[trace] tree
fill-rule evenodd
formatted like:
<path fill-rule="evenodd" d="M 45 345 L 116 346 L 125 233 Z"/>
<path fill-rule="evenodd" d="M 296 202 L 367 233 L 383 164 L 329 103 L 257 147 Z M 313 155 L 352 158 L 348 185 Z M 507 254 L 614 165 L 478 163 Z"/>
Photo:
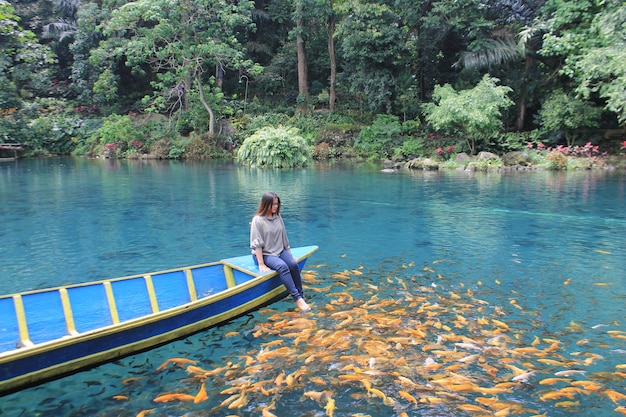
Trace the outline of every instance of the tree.
<path fill-rule="evenodd" d="M 492 20 L 495 27 L 481 34 L 469 45 L 469 49 L 461 53 L 459 60 L 453 66 L 460 67 L 483 69 L 487 68 L 492 72 L 494 67 L 506 66 L 507 73 L 518 74 L 510 69 L 523 63 L 523 76 L 510 78 L 511 85 L 518 85 L 518 113 L 516 123 L 516 128 L 519 132 L 525 128 L 529 91 L 533 70 L 537 61 L 541 61 L 542 57 L 536 53 L 541 46 L 541 35 L 546 26 L 540 21 L 534 20 L 544 0 L 528 0 L 524 1 L 514 0 L 495 0 L 486 2 L 489 6 L 487 16 Z"/>
<path fill-rule="evenodd" d="M 449 134 L 457 134 L 464 137 L 472 154 L 476 153 L 477 144 L 484 140 L 492 138 L 502 131 L 502 111 L 514 104 L 506 95 L 512 90 L 508 87 L 495 85 L 499 80 L 486 74 L 482 79 L 473 89 L 457 92 L 448 84 L 441 86 L 436 86 L 433 95 L 434 102 L 425 104 L 424 113 L 427 122 L 435 129 L 444 131 Z"/>
<path fill-rule="evenodd" d="M 214 135 L 215 116 L 209 94 L 214 93 L 205 89 L 206 76 L 216 68 L 223 70 L 233 68 L 253 74 L 260 72 L 260 68 L 244 57 L 244 50 L 236 36 L 253 29 L 251 19 L 252 3 L 246 1 L 208 0 L 138 0 L 126 4 L 113 11 L 110 21 L 102 23 L 104 36 L 109 36 L 92 55 L 92 60 L 108 64 L 108 71 L 103 72 L 96 87 L 103 91 L 114 86 L 109 85 L 116 79 L 113 75 L 115 62 L 123 62 L 136 73 L 146 73 L 146 63 L 152 72 L 154 93 L 151 103 L 155 110 L 166 110 L 173 100 L 176 104 L 181 96 L 194 92 L 209 115 L 209 134 Z M 184 106 L 180 106 L 175 110 L 182 111 Z M 170 108 L 170 113 L 176 109 Z"/>
<path fill-rule="evenodd" d="M 544 9 L 545 13 L 544 19 L 549 30 L 544 36 L 541 54 L 556 59 L 560 62 L 559 73 L 566 81 L 573 82 L 575 91 L 583 97 L 593 99 L 600 98 L 604 103 L 604 108 L 615 113 L 619 124 L 626 124 L 626 95 L 624 94 L 626 82 L 626 10 L 622 1 L 616 0 L 597 1 L 587 0 L 566 1 L 562 0 L 548 0 Z"/>
<path fill-rule="evenodd" d="M 572 146 L 576 137 L 575 132 L 579 129 L 585 127 L 597 127 L 602 110 L 593 104 L 567 94 L 562 90 L 557 90 L 552 92 L 541 108 L 539 115 L 543 129 L 550 132 L 563 132 L 565 137 L 567 146 Z"/>
<path fill-rule="evenodd" d="M 309 95 L 308 88 L 308 72 L 306 55 L 305 36 L 305 21 L 303 0 L 296 0 L 294 18 L 296 22 L 296 26 L 295 33 L 297 49 L 298 89 L 298 108 L 300 113 L 307 113 Z"/>
<path fill-rule="evenodd" d="M 19 108 L 21 103 L 20 90 L 26 91 L 37 81 L 49 84 L 51 80 L 49 74 L 50 66 L 56 62 L 54 54 L 47 46 L 41 45 L 33 32 L 22 28 L 19 23 L 20 19 L 15 13 L 14 7 L 5 0 L 0 0 L 0 83 L 2 87 L 0 91 L 0 109 Z"/>
<path fill-rule="evenodd" d="M 377 3 L 362 3 L 355 1 L 348 1 L 338 6 L 343 18 L 337 29 L 337 35 L 340 40 L 341 53 L 345 61 L 344 70 L 340 78 L 349 86 L 351 92 L 363 98 L 368 107 L 373 111 L 390 112 L 392 108 L 394 90 L 394 79 L 399 70 L 398 63 L 403 61 L 403 55 L 407 52 L 404 40 L 407 34 L 407 27 L 400 24 L 401 20 L 399 14 L 389 5 Z"/>

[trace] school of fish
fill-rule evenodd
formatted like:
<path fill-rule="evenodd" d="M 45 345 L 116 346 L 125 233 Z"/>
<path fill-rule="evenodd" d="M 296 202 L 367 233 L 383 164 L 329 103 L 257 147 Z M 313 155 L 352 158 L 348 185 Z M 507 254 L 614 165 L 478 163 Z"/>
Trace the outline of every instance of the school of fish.
<path fill-rule="evenodd" d="M 595 325 L 592 329 L 616 342 L 612 345 L 596 343 L 584 337 L 567 344 L 554 337 L 523 328 L 508 320 L 507 308 L 514 308 L 532 320 L 534 312 L 528 311 L 513 297 L 508 306 L 496 306 L 480 298 L 482 282 L 470 288 L 437 283 L 436 261 L 421 268 L 413 264 L 403 265 L 403 269 L 417 272 L 385 276 L 377 282 L 364 279 L 364 268 L 343 271 L 322 279 L 314 269 L 304 271 L 305 290 L 314 299 L 312 312 L 261 310 L 266 320 L 244 331 L 226 333 L 225 338 L 244 336 L 254 338 L 254 348 L 225 357 L 222 364 L 209 366 L 191 358 L 169 358 L 154 371 L 179 374 L 177 388 L 153 397 L 151 407 L 138 408 L 136 416 L 233 416 L 290 417 L 303 415 L 336 417 L 397 416 L 549 416 L 554 409 L 561 414 L 593 415 L 588 412 L 598 404 L 609 404 L 614 416 L 626 415 L 626 363 L 614 365 L 609 369 L 598 371 L 605 358 L 597 352 L 599 348 L 621 355 L 626 354 L 626 333 L 617 322 Z M 585 328 L 573 321 L 563 332 L 585 335 Z M 115 399 L 132 405 L 133 394 L 126 391 Z M 294 412 L 294 401 L 311 410 L 309 414 Z M 433 277 L 433 283 L 425 284 L 424 276 Z"/>

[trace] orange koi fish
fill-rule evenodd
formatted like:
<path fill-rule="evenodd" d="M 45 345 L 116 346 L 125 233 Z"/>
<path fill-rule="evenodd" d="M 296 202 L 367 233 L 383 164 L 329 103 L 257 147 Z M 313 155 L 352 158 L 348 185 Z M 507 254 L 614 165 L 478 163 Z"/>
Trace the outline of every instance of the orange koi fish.
<path fill-rule="evenodd" d="M 458 408 L 464 411 L 473 412 L 479 412 L 487 414 L 491 414 L 490 411 L 479 406 L 471 404 L 461 404 Z"/>
<path fill-rule="evenodd" d="M 626 400 L 626 395 L 623 394 L 619 392 L 612 390 L 607 390 L 602 392 L 615 403 L 616 403 L 620 400 Z"/>
<path fill-rule="evenodd" d="M 112 397 L 112 398 L 117 401 L 128 401 L 129 399 L 129 397 L 122 395 L 116 395 Z"/>
<path fill-rule="evenodd" d="M 194 401 L 195 397 L 196 396 L 186 394 L 178 393 L 172 393 L 168 394 L 164 394 L 153 399 L 153 402 L 159 403 L 163 402 L 180 401 Z"/>
<path fill-rule="evenodd" d="M 558 382 L 570 383 L 571 380 L 566 378 L 547 378 L 540 381 L 539 382 L 540 385 L 550 385 L 554 384 Z"/>
<path fill-rule="evenodd" d="M 194 398 L 194 402 L 195 404 L 208 400 L 208 395 L 206 390 L 205 383 L 202 383 L 199 391 Z"/>
<path fill-rule="evenodd" d="M 162 363 L 158 368 L 157 366 L 157 370 L 162 370 L 166 368 L 170 363 L 173 363 L 181 365 L 184 364 L 189 364 L 194 365 L 198 362 L 197 361 L 189 359 L 183 358 L 171 358 Z"/>
<path fill-rule="evenodd" d="M 328 398 L 326 406 L 324 408 L 327 416 L 329 417 L 333 417 L 334 415 L 335 407 L 335 403 L 334 399 L 330 398 Z"/>
<path fill-rule="evenodd" d="M 554 404 L 557 407 L 561 407 L 568 408 L 577 406 L 581 405 L 579 401 L 564 401 L 562 402 L 558 402 Z"/>
<path fill-rule="evenodd" d="M 407 392 L 402 390 L 399 390 L 398 393 L 401 397 L 410 402 L 416 405 L 418 404 L 418 401 L 414 396 Z"/>

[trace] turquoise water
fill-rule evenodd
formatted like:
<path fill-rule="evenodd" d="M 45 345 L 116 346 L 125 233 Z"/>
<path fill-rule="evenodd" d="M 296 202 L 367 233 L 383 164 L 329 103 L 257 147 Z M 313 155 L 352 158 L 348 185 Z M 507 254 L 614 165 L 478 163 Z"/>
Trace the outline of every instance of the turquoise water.
<path fill-rule="evenodd" d="M 512 381 L 518 368 L 534 372 L 498 397 L 501 415 L 550 415 L 618 415 L 625 401 L 611 392 L 626 394 L 626 383 L 618 366 L 626 360 L 626 290 L 626 176 L 622 173 L 594 172 L 532 172 L 495 174 L 447 172 L 414 172 L 382 173 L 377 166 L 322 165 L 295 171 L 257 171 L 222 162 L 198 163 L 88 160 L 63 158 L 0 163 L 0 252 L 2 256 L 0 294 L 182 266 L 247 253 L 248 222 L 265 190 L 279 193 L 292 246 L 320 245 L 307 266 L 311 271 L 306 287 L 314 309 L 308 329 L 315 328 L 307 343 L 296 343 L 287 331 L 262 332 L 268 324 L 299 318 L 287 299 L 222 326 L 129 358 L 0 398 L 1 416 L 133 416 L 148 408 L 156 416 L 261 415 L 263 409 L 282 417 L 325 415 L 325 404 L 302 396 L 310 390 L 331 392 L 336 405 L 335 416 L 417 416 L 478 415 L 463 405 L 479 405 L 480 393 L 449 388 L 421 368 L 435 361 L 441 374 L 461 374 L 483 386 Z M 240 408 L 218 407 L 228 395 L 219 392 L 243 379 L 243 365 L 204 383 L 210 399 L 198 404 L 183 402 L 153 403 L 162 392 L 198 392 L 198 380 L 174 366 L 159 372 L 156 367 L 170 357 L 190 357 L 205 369 L 223 367 L 267 350 L 263 343 L 279 342 L 295 350 L 264 363 L 255 380 L 275 379 L 283 369 L 288 374 L 306 368 L 292 386 L 280 385 L 267 395 L 246 387 L 246 404 Z M 557 371 L 584 370 L 569 377 L 572 381 L 601 383 L 601 387 L 554 400 L 544 396 L 569 384 L 563 381 L 540 384 Z M 450 339 L 450 333 L 481 344 L 482 361 L 473 363 L 423 349 L 429 344 L 440 344 L 436 350 L 473 350 Z M 387 399 L 365 388 L 365 384 L 338 379 L 346 366 L 377 371 L 371 382 Z M 403 330 L 423 326 L 424 340 L 414 343 L 393 341 Z M 320 330 L 339 334 L 348 345 L 331 344 L 321 339 Z M 421 387 L 407 387 L 397 382 L 397 374 L 407 375 Z M 486 353 L 485 344 L 504 342 L 496 353 Z M 303 363 L 312 353 L 308 349 L 324 353 L 325 358 Z M 542 353 L 514 353 L 516 348 L 542 348 Z M 345 357 L 362 355 L 365 350 L 369 359 L 363 363 Z M 418 404 L 399 396 L 399 391 L 411 392 Z M 499 369 L 487 379 L 485 363 Z M 384 345 L 385 354 L 371 351 L 374 343 Z M 382 317 L 396 317 L 400 321 L 382 325 Z"/>

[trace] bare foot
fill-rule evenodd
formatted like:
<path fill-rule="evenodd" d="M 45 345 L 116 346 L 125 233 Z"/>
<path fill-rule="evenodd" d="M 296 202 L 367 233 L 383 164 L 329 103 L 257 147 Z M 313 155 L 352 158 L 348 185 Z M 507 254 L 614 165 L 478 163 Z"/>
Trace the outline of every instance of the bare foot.
<path fill-rule="evenodd" d="M 300 299 L 296 300 L 296 304 L 301 311 L 306 312 L 311 310 L 310 306 L 309 306 L 303 298 L 298 298 Z"/>

